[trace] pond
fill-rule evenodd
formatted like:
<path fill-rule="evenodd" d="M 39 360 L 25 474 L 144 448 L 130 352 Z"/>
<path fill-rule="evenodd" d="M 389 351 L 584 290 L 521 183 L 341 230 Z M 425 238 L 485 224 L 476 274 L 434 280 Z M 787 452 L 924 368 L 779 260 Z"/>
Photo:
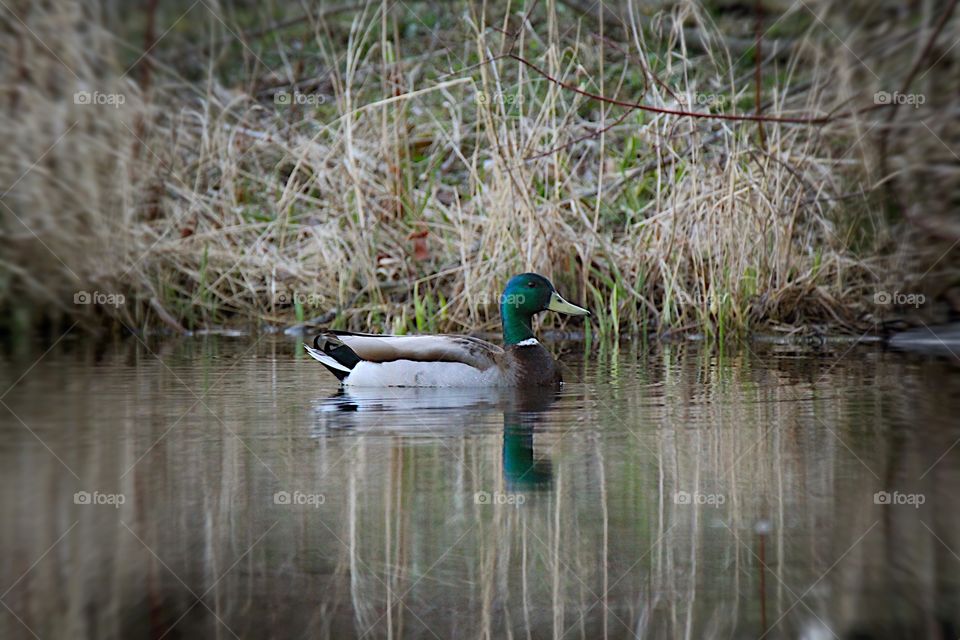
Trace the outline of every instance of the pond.
<path fill-rule="evenodd" d="M 842 343 L 813 348 L 754 343 L 721 353 L 694 343 L 627 342 L 618 350 L 585 350 L 582 344 L 550 343 L 563 362 L 567 384 L 554 394 L 395 389 L 346 392 L 289 337 L 125 338 L 96 344 L 71 334 L 56 344 L 8 344 L 2 354 L 0 581 L 0 635 L 4 638 L 706 638 L 957 637 L 960 626 L 960 370 L 955 362 Z"/>

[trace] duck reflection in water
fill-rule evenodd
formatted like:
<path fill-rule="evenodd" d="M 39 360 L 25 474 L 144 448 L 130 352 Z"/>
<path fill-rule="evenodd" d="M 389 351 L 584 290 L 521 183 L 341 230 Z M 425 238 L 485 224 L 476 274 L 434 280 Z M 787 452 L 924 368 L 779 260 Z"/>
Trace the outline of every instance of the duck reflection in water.
<path fill-rule="evenodd" d="M 406 387 L 388 388 L 340 388 L 333 396 L 317 401 L 318 427 L 317 435 L 338 431 L 358 431 L 407 435 L 433 435 L 450 434 L 456 430 L 481 424 L 495 413 L 502 413 L 502 463 L 506 487 L 512 491 L 546 490 L 552 485 L 553 473 L 550 459 L 536 457 L 534 449 L 534 434 L 558 396 L 560 391 L 551 388 L 507 389 L 439 389 Z"/>
<path fill-rule="evenodd" d="M 552 485 L 553 477 L 552 463 L 548 458 L 537 459 L 534 450 L 534 432 L 542 422 L 543 417 L 558 395 L 557 391 L 552 389 L 531 389 L 529 390 L 517 390 L 512 402 L 503 412 L 503 439 L 502 454 L 503 470 L 506 487 L 512 491 L 537 490 L 549 489 Z"/>

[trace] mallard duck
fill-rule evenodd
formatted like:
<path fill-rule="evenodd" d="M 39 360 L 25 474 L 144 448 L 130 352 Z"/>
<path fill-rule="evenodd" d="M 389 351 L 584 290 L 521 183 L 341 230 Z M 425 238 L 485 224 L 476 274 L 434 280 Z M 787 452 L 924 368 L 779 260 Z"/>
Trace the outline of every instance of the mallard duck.
<path fill-rule="evenodd" d="M 345 385 L 359 386 L 444 387 L 506 387 L 558 385 L 562 380 L 559 368 L 551 353 L 542 346 L 533 334 L 532 317 L 538 313 L 548 310 L 576 316 L 589 315 L 588 311 L 563 299 L 548 279 L 535 273 L 523 273 L 510 279 L 500 299 L 504 348 L 473 337 L 446 335 L 403 336 L 366 334 L 332 330 L 323 332 L 315 338 L 313 347 L 305 345 L 308 354 L 322 364 Z"/>

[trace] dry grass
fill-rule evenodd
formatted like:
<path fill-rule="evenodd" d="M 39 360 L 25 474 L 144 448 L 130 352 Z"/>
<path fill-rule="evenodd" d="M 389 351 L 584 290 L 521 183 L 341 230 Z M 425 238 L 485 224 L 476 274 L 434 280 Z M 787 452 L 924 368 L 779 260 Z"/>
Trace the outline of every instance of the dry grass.
<path fill-rule="evenodd" d="M 4 107 L 12 116 L 3 120 L 4 247 L 0 257 L 0 304 L 30 318 L 78 319 L 93 327 L 107 314 L 131 328 L 203 328 L 252 322 L 284 325 L 307 320 L 378 331 L 471 331 L 497 328 L 496 296 L 510 274 L 529 269 L 549 275 L 566 294 L 600 312 L 590 331 L 608 335 L 693 328 L 721 338 L 759 327 L 860 326 L 873 322 L 873 295 L 935 265 L 924 281 L 942 289 L 953 281 L 952 257 L 936 262 L 954 238 L 914 226 L 883 212 L 874 130 L 887 116 L 878 111 L 815 126 L 742 123 L 658 115 L 596 102 L 550 81 L 516 58 L 482 62 L 510 50 L 560 81 L 594 93 L 652 106 L 729 113 L 754 112 L 752 54 L 731 53 L 716 11 L 690 3 L 667 4 L 656 15 L 622 7 L 620 29 L 552 2 L 493 9 L 467 3 L 440 11 L 428 3 L 399 6 L 371 2 L 350 11 L 329 11 L 283 29 L 261 28 L 270 21 L 242 5 L 197 5 L 165 35 L 164 31 L 187 8 L 158 16 L 158 44 L 138 63 L 144 47 L 116 34 L 142 33 L 142 14 L 55 4 L 25 7 L 5 30 Z M 762 68 L 765 116 L 820 115 L 873 104 L 873 91 L 897 87 L 921 32 L 890 27 L 883 15 L 847 16 L 825 1 L 811 4 L 826 22 L 792 11 L 778 28 L 792 40 L 792 57 L 770 56 Z M 74 305 L 78 290 L 123 293 L 125 305 Z M 79 90 L 123 94 L 123 106 L 73 104 Z M 273 96 L 294 86 L 314 104 L 277 104 Z M 865 57 L 891 80 L 877 80 L 852 58 L 851 49 Z M 914 157 L 896 175 L 924 169 Z M 936 109 L 956 110 L 956 99 L 938 101 Z M 841 47 L 829 29 L 851 35 Z M 880 32 L 893 48 L 872 46 Z M 933 74 L 956 57 L 949 51 Z"/>

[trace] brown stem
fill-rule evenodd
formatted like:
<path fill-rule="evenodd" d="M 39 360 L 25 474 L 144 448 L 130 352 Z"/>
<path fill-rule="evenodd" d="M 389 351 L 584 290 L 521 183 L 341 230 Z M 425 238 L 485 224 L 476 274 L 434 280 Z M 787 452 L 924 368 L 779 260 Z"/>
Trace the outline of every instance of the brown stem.
<path fill-rule="evenodd" d="M 756 0 L 755 7 L 756 18 L 755 23 L 755 32 L 756 36 L 755 47 L 755 68 L 754 73 L 755 95 L 755 112 L 757 116 L 761 116 L 762 106 L 762 65 L 763 13 L 762 0 Z M 761 146 L 766 147 L 765 135 L 763 124 L 759 122 L 758 130 Z"/>
<path fill-rule="evenodd" d="M 514 59 L 535 71 L 544 78 L 568 90 L 600 102 L 655 113 L 684 117 L 732 121 L 765 122 L 789 124 L 803 124 L 808 125 L 825 124 L 835 120 L 878 109 L 889 105 L 874 105 L 856 110 L 834 115 L 811 117 L 780 117 L 748 115 L 719 114 L 696 112 L 652 106 L 616 99 L 590 92 L 562 81 L 551 76 L 537 65 L 513 53 L 507 53 L 507 57 Z"/>
<path fill-rule="evenodd" d="M 147 0 L 146 5 L 146 25 L 144 37 L 143 49 L 145 53 L 150 52 L 154 47 L 156 43 L 156 16 L 159 0 Z M 151 75 L 153 64 L 152 59 L 148 56 L 144 56 L 140 71 L 140 82 L 145 93 L 148 89 L 151 81 Z"/>

